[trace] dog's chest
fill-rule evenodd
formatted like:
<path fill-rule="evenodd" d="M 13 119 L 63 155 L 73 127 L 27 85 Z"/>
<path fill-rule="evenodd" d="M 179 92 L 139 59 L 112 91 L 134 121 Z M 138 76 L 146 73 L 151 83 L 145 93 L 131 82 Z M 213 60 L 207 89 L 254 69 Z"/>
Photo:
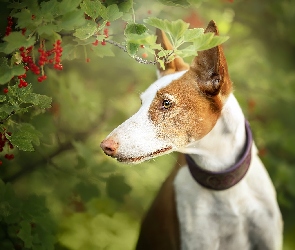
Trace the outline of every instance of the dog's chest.
<path fill-rule="evenodd" d="M 174 181 L 174 184 L 176 196 L 177 212 L 180 225 L 181 249 L 186 249 L 190 250 L 199 249 L 248 249 L 249 247 L 247 228 L 247 212 L 244 208 L 249 207 L 249 203 L 251 198 L 247 199 L 246 195 L 238 196 L 234 195 L 225 191 L 212 191 L 201 187 L 191 176 L 187 167 L 180 169 Z M 235 196 L 229 200 L 228 195 Z"/>

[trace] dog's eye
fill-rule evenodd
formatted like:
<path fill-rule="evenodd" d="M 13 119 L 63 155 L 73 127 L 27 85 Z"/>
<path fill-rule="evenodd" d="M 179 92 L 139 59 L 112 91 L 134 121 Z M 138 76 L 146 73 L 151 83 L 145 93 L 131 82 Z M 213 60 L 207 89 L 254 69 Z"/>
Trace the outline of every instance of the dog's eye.
<path fill-rule="evenodd" d="M 162 106 L 164 109 L 168 109 L 172 106 L 172 102 L 169 100 L 163 100 Z"/>

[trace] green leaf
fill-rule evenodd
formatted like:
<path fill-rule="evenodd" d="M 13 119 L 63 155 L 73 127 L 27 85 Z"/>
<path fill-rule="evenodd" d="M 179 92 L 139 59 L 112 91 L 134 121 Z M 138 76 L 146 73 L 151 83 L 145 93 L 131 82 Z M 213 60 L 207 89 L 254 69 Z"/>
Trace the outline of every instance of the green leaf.
<path fill-rule="evenodd" d="M 63 14 L 75 11 L 80 4 L 82 0 L 63 0 L 59 2 L 59 6 L 58 9 L 59 14 Z"/>
<path fill-rule="evenodd" d="M 201 36 L 204 35 L 204 29 L 202 28 L 193 28 L 195 29 L 190 29 L 186 30 L 186 32 L 184 34 L 184 41 L 187 42 L 191 42 Z"/>
<path fill-rule="evenodd" d="M 109 177 L 106 184 L 106 191 L 109 196 L 110 197 L 118 201 L 118 202 L 122 202 L 124 201 L 124 197 L 132 191 L 131 186 L 126 183 L 125 178 L 123 175 L 113 175 Z"/>
<path fill-rule="evenodd" d="M 8 138 L 10 142 L 20 150 L 27 151 L 34 151 L 34 149 L 32 143 L 39 145 L 40 143 L 39 138 L 43 135 L 38 131 L 31 125 L 26 123 L 21 123 L 18 127 L 16 131 L 13 131 L 12 135 Z"/>
<path fill-rule="evenodd" d="M 28 39 L 20 32 L 11 32 L 10 35 L 4 37 L 3 39 L 6 43 L 5 42 L 5 46 L 2 52 L 9 54 L 13 52 L 15 50 L 20 48 L 21 47 L 29 47 L 35 44 L 35 37 L 28 38 Z"/>
<path fill-rule="evenodd" d="M 59 25 L 59 28 L 65 30 L 74 30 L 75 28 L 83 26 L 85 23 L 84 13 L 82 10 L 78 10 L 78 9 L 67 13 L 64 15 L 63 16 Z"/>
<path fill-rule="evenodd" d="M 88 0 L 84 0 L 80 5 L 81 9 L 89 16 L 94 19 L 98 18 L 101 14 L 103 10 L 103 7 L 105 10 L 105 8 L 100 1 L 101 0 L 96 0 L 92 1 Z"/>
<path fill-rule="evenodd" d="M 173 39 L 174 38 L 176 40 L 180 39 L 184 34 L 187 30 L 189 26 L 189 24 L 184 22 L 183 20 L 178 19 L 178 20 L 170 22 L 169 23 L 166 19 L 167 24 L 166 24 L 168 28 L 168 33 L 170 33 Z"/>
<path fill-rule="evenodd" d="M 105 20 L 109 21 L 113 21 L 121 17 L 123 14 L 124 13 L 120 12 L 118 6 L 115 4 L 111 4 L 113 5 L 109 5 L 101 14 L 101 17 Z"/>
<path fill-rule="evenodd" d="M 129 24 L 129 22 L 126 26 L 125 31 L 124 29 L 124 34 L 127 35 L 132 34 L 136 34 L 141 35 L 147 31 L 147 27 L 145 25 L 141 24 L 134 24 L 136 23 Z"/>
<path fill-rule="evenodd" d="M 214 36 L 214 34 L 210 32 L 205 34 L 204 35 L 197 38 L 193 41 L 194 43 L 194 45 L 197 51 L 206 50 L 214 47 L 224 42 L 229 38 L 225 36 Z"/>
<path fill-rule="evenodd" d="M 197 56 L 197 51 L 195 46 L 194 45 L 190 45 L 188 46 L 178 51 L 177 50 L 177 55 L 183 58 L 191 56 Z"/>
<path fill-rule="evenodd" d="M 32 14 L 33 14 L 30 9 L 25 8 L 21 8 L 21 11 L 19 12 L 13 13 L 12 16 L 18 19 L 17 26 L 19 28 L 35 29 L 37 24 L 36 25 L 35 20 L 32 19 Z"/>
<path fill-rule="evenodd" d="M 209 43 L 205 49 L 210 48 L 212 48 L 223 43 L 229 39 L 229 37 L 227 36 L 214 36 L 210 41 Z M 202 49 L 204 49 L 203 47 Z"/>
<path fill-rule="evenodd" d="M 6 100 L 6 96 L 4 95 L 0 95 L 0 102 L 5 102 Z"/>
<path fill-rule="evenodd" d="M 187 1 L 189 0 L 159 0 L 162 4 L 170 6 L 188 6 L 191 4 Z"/>
<path fill-rule="evenodd" d="M 25 70 L 22 65 L 14 65 L 11 67 L 8 66 L 8 62 L 7 58 L 0 58 L 0 84 L 5 84 L 11 80 L 14 76 L 21 75 L 25 73 Z"/>
<path fill-rule="evenodd" d="M 30 95 L 28 95 L 26 99 L 21 99 L 25 102 L 31 103 L 38 107 L 42 109 L 46 109 L 51 107 L 52 99 L 52 98 L 45 95 L 38 94 L 34 93 L 30 93 Z"/>
<path fill-rule="evenodd" d="M 127 37 L 127 41 L 133 43 L 137 44 L 154 45 L 156 42 L 157 37 L 154 35 L 145 34 L 143 35 L 133 34 L 129 34 Z"/>
<path fill-rule="evenodd" d="M 105 46 L 92 46 L 92 51 L 93 49 L 94 55 L 95 55 L 99 57 L 110 56 L 115 56 L 114 52 L 110 49 L 113 48 L 108 44 Z"/>
<path fill-rule="evenodd" d="M 37 31 L 40 36 L 45 35 L 51 36 L 53 33 L 58 31 L 59 29 L 60 28 L 56 25 L 52 23 L 44 25 L 41 25 L 37 27 Z"/>
<path fill-rule="evenodd" d="M 171 22 L 165 19 L 165 20 L 154 17 L 148 17 L 150 18 L 144 20 L 144 22 L 165 32 L 168 33 L 169 37 L 173 40 L 171 41 L 174 46 L 179 44 L 179 42 L 178 40 L 182 39 L 184 34 L 187 30 L 189 26 L 189 24 L 184 22 L 185 21 L 178 19 L 180 20 L 173 21 Z"/>
<path fill-rule="evenodd" d="M 75 30 L 74 36 L 82 40 L 84 40 L 94 35 L 94 34 L 97 30 L 97 24 L 93 21 L 86 20 L 86 25 L 85 25 L 82 27 Z"/>
<path fill-rule="evenodd" d="M 126 0 L 118 4 L 119 10 L 124 13 L 127 13 L 133 6 L 133 0 Z"/>
<path fill-rule="evenodd" d="M 28 221 L 24 221 L 20 222 L 20 224 L 21 227 L 19 233 L 17 234 L 18 236 L 24 243 L 25 248 L 30 248 L 34 245 L 32 245 L 33 241 L 33 238 L 31 234 L 31 226 L 29 222 Z"/>
<path fill-rule="evenodd" d="M 127 46 L 126 46 L 128 54 L 132 56 L 134 56 L 137 52 L 140 46 L 141 45 L 137 44 L 131 42 L 127 42 Z"/>

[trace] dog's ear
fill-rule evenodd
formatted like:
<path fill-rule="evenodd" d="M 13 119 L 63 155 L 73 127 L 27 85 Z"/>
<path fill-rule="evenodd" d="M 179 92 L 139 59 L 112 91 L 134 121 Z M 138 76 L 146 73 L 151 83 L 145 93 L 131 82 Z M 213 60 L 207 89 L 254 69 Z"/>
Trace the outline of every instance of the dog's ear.
<path fill-rule="evenodd" d="M 231 82 L 229 78 L 226 59 L 221 45 L 216 46 L 216 47 L 206 50 L 198 52 L 198 56 L 195 57 L 191 65 L 191 70 L 195 73 L 200 90 L 207 95 L 211 96 L 215 96 L 220 93 L 226 97 L 231 91 Z M 218 29 L 215 22 L 212 19 L 209 23 L 205 31 L 205 33 L 211 32 L 215 35 L 219 35 Z"/>
<path fill-rule="evenodd" d="M 179 57 L 176 57 L 174 60 L 166 64 L 165 63 L 165 67 L 164 71 L 159 65 L 160 64 L 157 65 L 160 75 L 162 76 L 174 73 L 178 71 L 181 71 L 189 69 L 189 65 L 183 61 L 183 59 Z M 157 39 L 156 43 L 161 45 L 165 50 L 173 50 L 173 47 L 169 40 L 163 31 L 159 29 L 156 30 Z"/>

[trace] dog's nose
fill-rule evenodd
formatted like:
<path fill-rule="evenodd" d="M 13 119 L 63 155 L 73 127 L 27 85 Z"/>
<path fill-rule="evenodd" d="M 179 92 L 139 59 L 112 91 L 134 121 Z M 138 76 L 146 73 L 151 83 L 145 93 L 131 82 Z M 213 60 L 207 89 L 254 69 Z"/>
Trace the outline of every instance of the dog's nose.
<path fill-rule="evenodd" d="M 114 140 L 110 138 L 108 139 L 104 139 L 106 140 L 102 141 L 100 145 L 103 150 L 104 151 L 106 155 L 113 157 L 115 156 L 118 148 L 118 142 L 114 141 Z"/>

